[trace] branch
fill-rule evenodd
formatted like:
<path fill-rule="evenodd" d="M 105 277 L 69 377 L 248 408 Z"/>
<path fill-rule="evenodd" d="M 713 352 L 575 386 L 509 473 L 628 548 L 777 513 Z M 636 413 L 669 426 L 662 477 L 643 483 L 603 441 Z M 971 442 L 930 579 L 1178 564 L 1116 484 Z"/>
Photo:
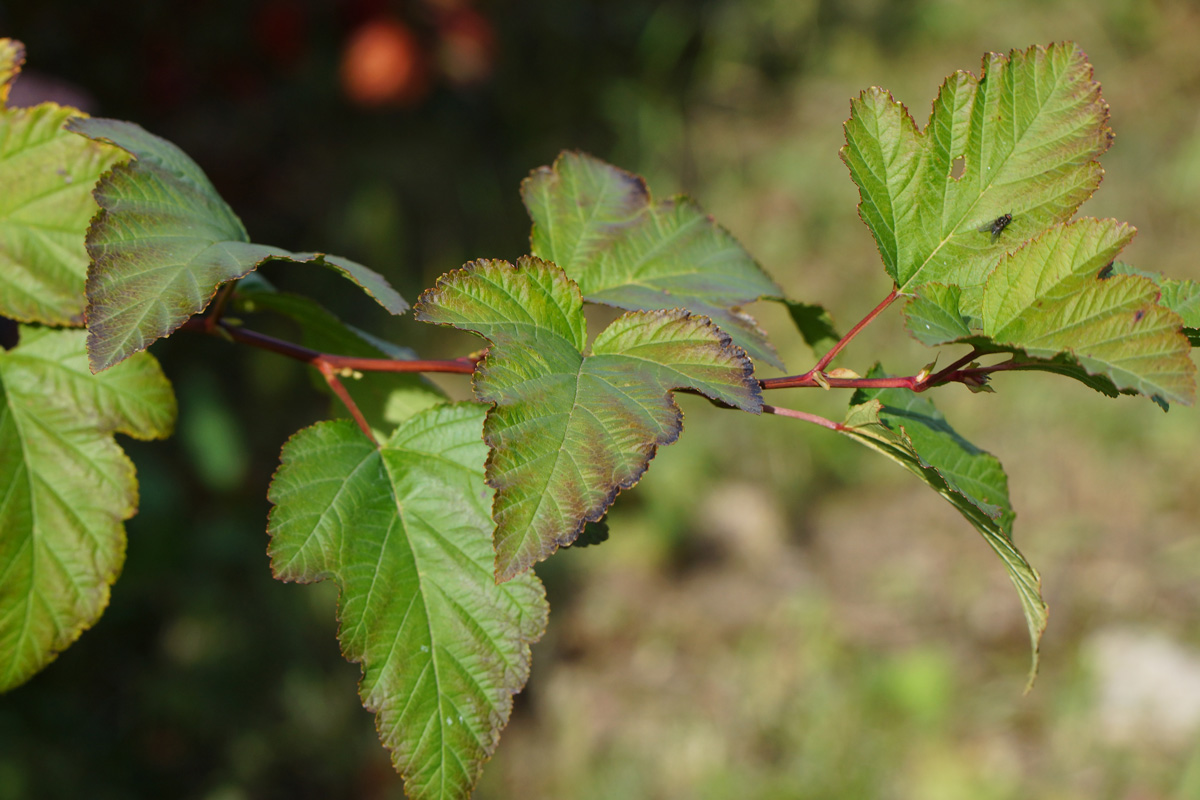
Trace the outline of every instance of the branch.
<path fill-rule="evenodd" d="M 355 402 L 338 377 L 335 373 L 335 368 L 322 361 L 315 364 L 332 390 L 344 404 L 357 424 L 369 440 L 377 447 L 378 443 L 368 423 Z"/>
<path fill-rule="evenodd" d="M 318 369 L 335 395 L 341 400 L 358 426 L 374 445 L 378 444 L 368 422 L 339 378 L 339 374 L 346 374 L 352 371 L 391 372 L 433 372 L 471 374 L 482 355 L 478 354 L 451 360 L 413 360 L 353 357 L 324 353 L 223 321 L 218 316 L 228 295 L 223 293 L 212 313 L 204 318 L 194 317 L 186 322 L 180 329 L 215 335 L 285 356 L 312 365 Z"/>
<path fill-rule="evenodd" d="M 844 430 L 845 426 L 841 423 L 835 422 L 821 416 L 791 409 L 782 408 L 770 405 L 764 404 L 762 409 L 764 413 L 787 417 L 812 423 L 831 430 L 838 431 Z"/>
<path fill-rule="evenodd" d="M 225 322 L 209 326 L 206 318 L 192 318 L 180 328 L 201 332 L 218 333 L 235 341 L 272 352 L 319 367 L 323 363 L 338 370 L 349 369 L 367 372 L 433 372 L 467 374 L 473 373 L 478 358 L 471 356 L 448 360 L 414 360 L 354 357 L 325 353 Z"/>
<path fill-rule="evenodd" d="M 804 387 L 811 386 L 837 386 L 833 379 L 824 378 L 823 369 L 869 324 L 893 303 L 900 295 L 899 288 L 894 285 L 890 293 L 872 310 L 857 323 L 807 372 L 802 375 L 761 380 L 760 384 L 763 389 Z M 823 376 L 821 380 L 814 380 L 819 375 Z M 857 386 L 866 384 L 854 384 Z"/>

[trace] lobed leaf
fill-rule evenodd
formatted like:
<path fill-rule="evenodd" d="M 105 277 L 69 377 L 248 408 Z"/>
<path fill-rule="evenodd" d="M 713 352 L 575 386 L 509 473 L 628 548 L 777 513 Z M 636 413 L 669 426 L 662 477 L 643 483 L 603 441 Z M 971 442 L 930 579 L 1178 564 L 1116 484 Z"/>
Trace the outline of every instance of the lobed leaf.
<path fill-rule="evenodd" d="M 93 193 L 102 210 L 87 232 L 87 251 L 92 260 L 87 283 L 88 350 L 92 369 L 100 372 L 175 330 L 191 316 L 205 309 L 221 283 L 242 277 L 270 259 L 331 266 L 352 280 L 392 313 L 402 313 L 408 306 L 380 275 L 348 259 L 322 254 L 301 254 L 250 242 L 245 227 L 198 167 L 181 149 L 131 123 L 105 119 L 74 119 L 67 128 L 91 139 L 117 145 L 135 158 L 105 174 Z"/>
<path fill-rule="evenodd" d="M 493 404 L 483 431 L 490 450 L 486 480 L 497 492 L 494 508 L 497 580 L 508 580 L 577 538 L 587 522 L 599 521 L 620 490 L 635 485 L 659 446 L 673 443 L 681 431 L 682 413 L 672 398 L 672 390 L 688 388 L 722 403 L 755 413 L 761 412 L 761 394 L 747 355 L 707 319 L 679 310 L 625 313 L 599 334 L 586 354 L 586 326 L 580 289 L 558 266 L 534 257 L 523 257 L 515 268 L 504 261 L 477 261 L 442 277 L 417 303 L 417 319 L 476 332 L 493 344 L 474 376 L 476 399 Z"/>
<path fill-rule="evenodd" d="M 1096 159 L 1109 148 L 1108 110 L 1085 54 L 1070 42 L 985 56 L 980 78 L 960 70 L 943 83 L 925 130 L 919 132 L 909 112 L 881 88 L 866 89 L 853 103 L 841 155 L 861 193 L 860 215 L 874 236 L 888 274 L 903 291 L 931 281 L 966 286 L 981 284 L 1003 253 L 1051 225 L 1068 220 L 1099 184 L 1103 172 Z"/>
<path fill-rule="evenodd" d="M 1193 403 L 1195 395 L 1195 366 L 1190 357 L 1190 343 L 1182 331 L 1184 319 L 1158 302 L 1165 292 L 1153 279 L 1112 269 L 1113 260 L 1134 235 L 1134 228 L 1115 221 L 1084 218 L 1067 225 L 1055 226 L 1001 260 L 983 287 L 978 320 L 950 310 L 959 299 L 955 289 L 934 285 L 922 287 L 907 311 L 910 329 L 927 345 L 957 341 L 972 344 L 981 352 L 1011 352 L 1018 357 L 1013 361 L 1024 369 L 1053 371 L 1074 377 L 1107 394 L 1139 393 L 1165 406 L 1168 402 Z M 1180 285 L 1172 299 L 1182 310 L 1189 311 L 1188 287 Z"/>
<path fill-rule="evenodd" d="M 1047 624 L 1048 611 L 1041 594 L 1039 576 L 1012 542 L 1012 524 L 1015 516 L 1009 500 L 1006 475 L 995 457 L 969 443 L 956 432 L 929 400 L 907 389 L 859 390 L 853 398 L 842 430 L 845 434 L 903 466 L 944 497 L 976 528 L 1001 559 L 1018 592 L 1028 627 L 1032 649 L 1030 684 L 1037 674 L 1040 640 Z M 876 368 L 870 377 L 879 377 L 884 373 Z"/>
<path fill-rule="evenodd" d="M 531 573 L 499 586 L 493 581 L 490 506 L 492 494 L 482 478 L 486 449 L 481 437 L 485 408 L 468 403 L 431 408 L 410 418 L 377 450 L 350 421 L 321 422 L 296 434 L 283 448 L 280 467 L 270 487 L 270 556 L 275 577 L 283 581 L 313 582 L 332 577 L 340 586 L 339 637 L 345 658 L 363 664 L 359 690 L 364 706 L 377 714 L 377 727 L 412 800 L 468 798 L 486 759 L 490 756 L 511 713 L 513 695 L 521 690 L 529 675 L 530 645 L 544 633 L 548 609 L 540 582 Z"/>
<path fill-rule="evenodd" d="M 76 137 L 63 129 L 64 122 L 83 112 L 47 102 L 32 108 L 9 108 L 4 105 L 11 82 L 16 78 L 24 58 L 23 47 L 11 39 L 0 39 L 0 184 L 5 190 L 0 195 L 0 315 L 20 321 L 57 325 L 83 325 L 84 287 L 88 258 L 83 242 L 88 223 L 97 210 L 90 188 L 104 171 L 125 156 L 120 150 Z"/>
<path fill-rule="evenodd" d="M 136 512 L 137 490 L 133 465 L 113 440 L 115 431 L 143 439 L 166 437 L 173 426 L 176 401 L 155 359 L 144 353 L 99 376 L 87 370 L 84 331 L 23 327 L 18 347 L 0 354 L 0 690 L 10 689 L 29 679 L 97 620 L 108 602 L 109 589 L 122 567 L 125 549 L 124 521 Z"/>
<path fill-rule="evenodd" d="M 1122 263 L 1114 263 L 1114 273 L 1137 275 L 1152 280 L 1160 291 L 1159 304 L 1179 315 L 1183 322 L 1183 332 L 1193 347 L 1200 346 L 1200 282 L 1166 278 L 1160 273 L 1143 271 Z"/>
<path fill-rule="evenodd" d="M 532 219 L 531 250 L 535 256 L 558 264 L 579 286 L 586 300 L 629 310 L 653 310 L 678 307 L 710 318 L 753 358 L 783 368 L 777 354 L 753 319 L 739 310 L 742 305 L 763 297 L 778 298 L 782 292 L 739 243 L 691 200 L 681 196 L 654 203 L 643 179 L 583 153 L 563 152 L 550 167 L 537 168 L 521 185 L 521 195 Z"/>

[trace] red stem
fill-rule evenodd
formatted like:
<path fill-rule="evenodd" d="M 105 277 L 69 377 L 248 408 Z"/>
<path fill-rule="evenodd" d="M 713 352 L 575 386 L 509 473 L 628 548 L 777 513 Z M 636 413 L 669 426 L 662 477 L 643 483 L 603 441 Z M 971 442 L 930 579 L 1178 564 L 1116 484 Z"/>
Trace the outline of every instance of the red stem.
<path fill-rule="evenodd" d="M 357 424 L 369 440 L 377 447 L 378 443 L 368 423 L 355 402 L 345 387 L 337 377 L 335 368 L 326 362 L 322 361 L 315 364 L 330 387 L 346 407 Z"/>
<path fill-rule="evenodd" d="M 839 387 L 843 385 L 831 378 L 821 382 L 813 381 L 814 376 L 823 371 L 827 365 L 869 324 L 893 303 L 900 295 L 898 287 L 894 285 L 892 291 L 871 311 L 856 324 L 807 372 L 802 375 L 761 380 L 760 384 L 763 389 L 804 387 L 809 386 L 822 386 Z M 859 382 L 852 385 L 857 386 L 882 385 L 883 384 L 868 384 Z"/>
<path fill-rule="evenodd" d="M 413 360 L 355 357 L 323 353 L 283 340 L 227 323 L 218 323 L 218 327 L 236 341 L 318 366 L 325 364 L 337 369 L 351 369 L 370 372 L 433 372 L 470 374 L 474 371 L 476 360 L 469 357 L 447 360 Z M 189 321 L 184 328 L 192 327 Z"/>

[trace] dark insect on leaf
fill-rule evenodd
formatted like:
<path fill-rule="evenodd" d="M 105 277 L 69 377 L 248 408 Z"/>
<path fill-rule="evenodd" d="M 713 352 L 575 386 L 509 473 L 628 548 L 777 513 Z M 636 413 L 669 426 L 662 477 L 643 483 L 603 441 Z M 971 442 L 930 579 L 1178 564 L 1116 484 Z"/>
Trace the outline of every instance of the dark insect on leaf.
<path fill-rule="evenodd" d="M 984 225 L 977 229 L 982 232 L 990 231 L 993 242 L 997 240 L 1006 227 L 1010 224 L 1013 218 L 1012 213 L 1005 213 L 991 222 Z"/>
<path fill-rule="evenodd" d="M 1114 268 L 1114 264 L 1111 260 L 1109 263 L 1099 270 L 1096 277 L 1100 280 L 1106 280 L 1113 274 Z"/>

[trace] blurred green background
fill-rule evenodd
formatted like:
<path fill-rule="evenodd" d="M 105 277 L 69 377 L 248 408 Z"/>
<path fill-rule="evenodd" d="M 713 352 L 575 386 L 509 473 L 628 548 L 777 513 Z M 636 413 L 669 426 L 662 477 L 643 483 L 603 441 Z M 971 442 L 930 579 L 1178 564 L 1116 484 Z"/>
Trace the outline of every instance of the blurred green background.
<path fill-rule="evenodd" d="M 539 568 L 553 603 L 549 633 L 535 648 L 533 674 L 476 797 L 570 800 L 722 798 L 1124 798 L 1200 798 L 1200 417 L 1190 408 L 1163 413 L 1144 399 L 1109 400 L 1068 382 L 1032 374 L 1000 377 L 994 396 L 944 389 L 934 398 L 964 436 L 999 455 L 1009 472 L 1020 546 L 1042 574 L 1051 615 L 1037 687 L 1022 696 L 1028 650 L 1019 604 L 997 559 L 965 522 L 906 473 L 832 434 L 788 419 L 740 417 L 683 397 L 687 430 L 611 513 L 612 539 L 601 547 L 561 553 Z M 30 72 L 16 84 L 28 98 L 61 97 L 102 115 L 134 120 L 178 143 L 202 164 L 259 242 L 342 253 L 386 273 L 411 300 L 441 273 L 475 257 L 515 258 L 528 248 L 518 181 L 564 148 L 580 148 L 646 175 L 658 195 L 688 191 L 735 234 L 795 299 L 825 304 L 844 327 L 870 309 L 889 289 L 838 150 L 850 97 L 871 84 L 888 87 L 923 125 L 938 85 L 954 69 L 978 70 L 981 54 L 1071 38 L 1088 51 L 1111 108 L 1115 138 L 1103 186 L 1083 213 L 1128 219 L 1142 231 L 1124 259 L 1140 267 L 1200 280 L 1200 9 L 1193 2 L 957 0 L 664 0 L 408 0 L 187 0 L 110 4 L 0 0 L 0 33 L 26 41 Z M 154 347 L 180 394 L 179 433 L 167 444 L 124 443 L 139 467 L 143 508 L 129 524 L 128 560 L 104 618 L 37 678 L 0 700 L 0 798 L 401 798 L 400 784 L 354 691 L 359 669 L 338 656 L 334 588 L 273 582 L 265 558 L 266 487 L 285 437 L 329 411 L 298 364 L 212 340 L 175 337 Z M 478 344 L 387 316 L 334 276 L 274 270 L 267 276 L 282 287 L 313 294 L 350 320 L 429 355 L 460 354 Z M 843 363 L 863 371 L 876 359 L 909 374 L 930 359 L 889 314 L 852 346 Z M 812 360 L 778 306 L 753 308 L 795 372 Z M 844 393 L 795 390 L 772 401 L 840 417 Z M 463 397 L 467 384 L 447 378 L 446 389 Z"/>

